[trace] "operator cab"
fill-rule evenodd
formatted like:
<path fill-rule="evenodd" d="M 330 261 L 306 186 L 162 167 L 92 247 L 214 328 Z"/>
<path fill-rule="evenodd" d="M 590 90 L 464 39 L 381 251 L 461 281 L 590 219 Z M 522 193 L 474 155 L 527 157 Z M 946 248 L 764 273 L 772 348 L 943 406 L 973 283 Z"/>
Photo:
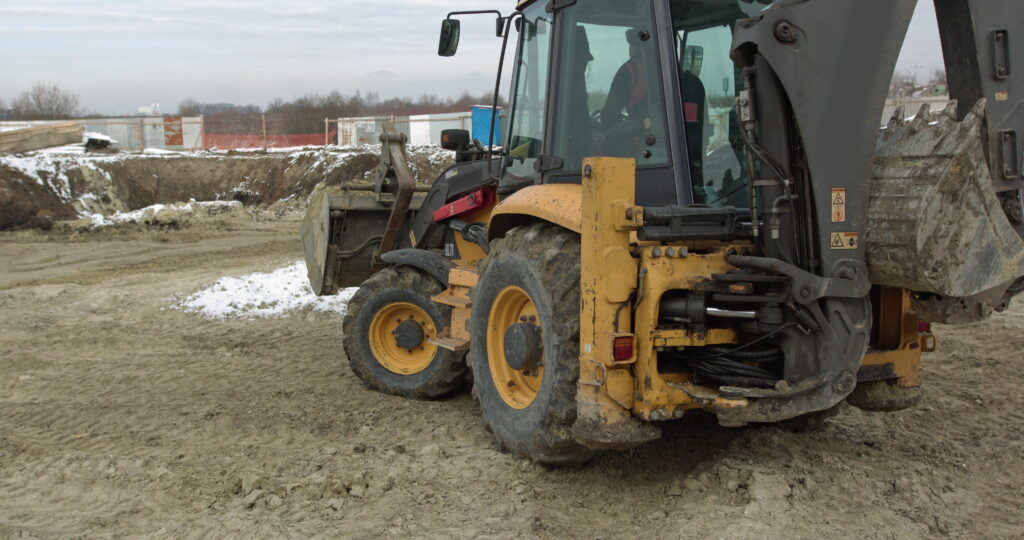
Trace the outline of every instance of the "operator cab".
<path fill-rule="evenodd" d="M 578 0 L 549 12 L 550 2 L 527 2 L 517 23 L 519 39 L 513 78 L 502 184 L 580 183 L 583 158 L 600 156 L 634 158 L 637 163 L 637 204 L 647 206 L 748 207 L 748 175 L 734 102 L 744 83 L 729 56 L 735 20 L 758 15 L 770 2 L 743 0 Z"/>

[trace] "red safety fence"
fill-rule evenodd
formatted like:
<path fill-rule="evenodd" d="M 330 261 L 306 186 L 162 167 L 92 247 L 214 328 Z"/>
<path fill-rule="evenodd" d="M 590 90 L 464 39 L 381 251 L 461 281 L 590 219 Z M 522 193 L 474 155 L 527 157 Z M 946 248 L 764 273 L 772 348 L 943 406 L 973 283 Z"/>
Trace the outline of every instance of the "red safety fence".
<path fill-rule="evenodd" d="M 204 139 L 204 148 L 209 149 L 215 148 L 222 149 L 257 148 L 279 148 L 303 146 L 323 146 L 325 142 L 325 133 L 309 134 L 220 134 L 206 133 Z M 337 140 L 337 127 L 327 134 L 327 143 L 334 144 Z"/>

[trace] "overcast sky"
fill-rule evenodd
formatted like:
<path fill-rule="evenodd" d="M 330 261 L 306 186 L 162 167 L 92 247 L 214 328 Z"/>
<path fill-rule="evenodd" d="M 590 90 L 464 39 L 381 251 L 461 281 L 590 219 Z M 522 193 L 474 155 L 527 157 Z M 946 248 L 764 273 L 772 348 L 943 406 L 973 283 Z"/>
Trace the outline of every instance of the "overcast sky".
<path fill-rule="evenodd" d="M 0 99 L 8 101 L 37 81 L 49 81 L 78 92 L 86 109 L 101 114 L 132 114 L 140 104 L 161 103 L 164 112 L 174 112 L 183 97 L 190 96 L 202 101 L 265 105 L 275 97 L 292 98 L 308 93 L 375 91 L 384 96 L 451 95 L 466 90 L 477 93 L 491 89 L 501 40 L 495 39 L 491 18 L 466 19 L 459 56 L 444 59 L 435 55 L 439 22 L 449 9 L 499 9 L 509 12 L 514 0 L 151 0 L 0 0 Z M 930 1 L 921 0 L 900 61 L 900 68 L 927 71 L 942 64 L 934 13 Z"/>

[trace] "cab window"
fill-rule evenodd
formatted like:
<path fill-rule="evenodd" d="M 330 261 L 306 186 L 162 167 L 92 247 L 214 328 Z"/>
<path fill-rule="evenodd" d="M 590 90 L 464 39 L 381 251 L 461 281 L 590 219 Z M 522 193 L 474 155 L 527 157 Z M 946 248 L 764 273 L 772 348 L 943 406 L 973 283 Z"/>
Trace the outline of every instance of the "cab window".
<path fill-rule="evenodd" d="M 748 183 L 749 178 L 735 105 L 735 100 L 744 83 L 730 56 L 733 34 L 732 26 L 737 19 L 755 16 L 771 5 L 771 0 L 754 3 L 741 0 L 720 0 L 708 5 L 701 5 L 690 0 L 672 0 L 670 4 L 675 33 L 677 66 L 683 102 L 684 121 L 694 205 L 718 207 L 749 207 Z"/>
<path fill-rule="evenodd" d="M 628 157 L 636 159 L 638 167 L 663 166 L 669 163 L 667 141 L 665 135 L 665 103 L 651 6 L 650 2 L 623 2 L 619 0 L 582 0 L 559 14 L 559 71 L 556 89 L 556 99 L 552 153 L 563 162 L 562 173 L 579 171 L 584 158 L 594 156 Z"/>
<path fill-rule="evenodd" d="M 520 28 L 520 40 L 511 110 L 508 150 L 508 173 L 522 177 L 536 176 L 535 165 L 536 159 L 542 154 L 546 116 L 549 63 L 552 34 L 552 25 L 549 14 L 545 12 L 542 2 L 526 9 Z"/>

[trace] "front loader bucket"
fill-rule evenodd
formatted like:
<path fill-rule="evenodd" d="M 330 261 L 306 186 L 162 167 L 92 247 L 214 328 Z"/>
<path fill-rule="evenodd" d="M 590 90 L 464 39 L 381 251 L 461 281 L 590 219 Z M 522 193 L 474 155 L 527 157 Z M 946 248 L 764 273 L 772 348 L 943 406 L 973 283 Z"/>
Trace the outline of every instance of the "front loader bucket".
<path fill-rule="evenodd" d="M 379 268 L 377 258 L 394 205 L 379 201 L 372 185 L 350 185 L 338 191 L 324 191 L 314 196 L 308 208 L 300 229 L 310 285 L 317 295 L 332 295 L 342 288 L 358 286 Z M 415 193 L 407 211 L 411 214 L 419 208 L 424 197 L 422 193 Z M 408 235 L 407 228 L 403 227 L 399 235 Z"/>
<path fill-rule="evenodd" d="M 900 110 L 879 137 L 874 162 L 867 233 L 867 259 L 872 282 L 922 293 L 933 293 L 933 297 L 966 299 L 982 297 L 994 290 L 999 300 L 1013 282 L 1024 274 L 1024 243 L 1005 213 L 992 181 L 983 146 L 985 102 L 981 100 L 961 122 L 956 121 L 955 100 L 939 116 L 933 116 L 925 104 L 915 119 L 904 121 Z M 930 318 L 948 319 L 940 314 Z"/>
<path fill-rule="evenodd" d="M 381 267 L 380 255 L 409 244 L 409 223 L 422 204 L 429 187 L 418 186 L 409 167 L 405 145 L 408 137 L 395 131 L 393 125 L 385 124 L 381 137 L 381 159 L 376 169 L 376 180 L 373 184 L 351 183 L 316 194 L 311 201 L 300 229 L 310 284 L 316 295 L 328 295 L 336 293 L 340 288 L 358 286 Z"/>

